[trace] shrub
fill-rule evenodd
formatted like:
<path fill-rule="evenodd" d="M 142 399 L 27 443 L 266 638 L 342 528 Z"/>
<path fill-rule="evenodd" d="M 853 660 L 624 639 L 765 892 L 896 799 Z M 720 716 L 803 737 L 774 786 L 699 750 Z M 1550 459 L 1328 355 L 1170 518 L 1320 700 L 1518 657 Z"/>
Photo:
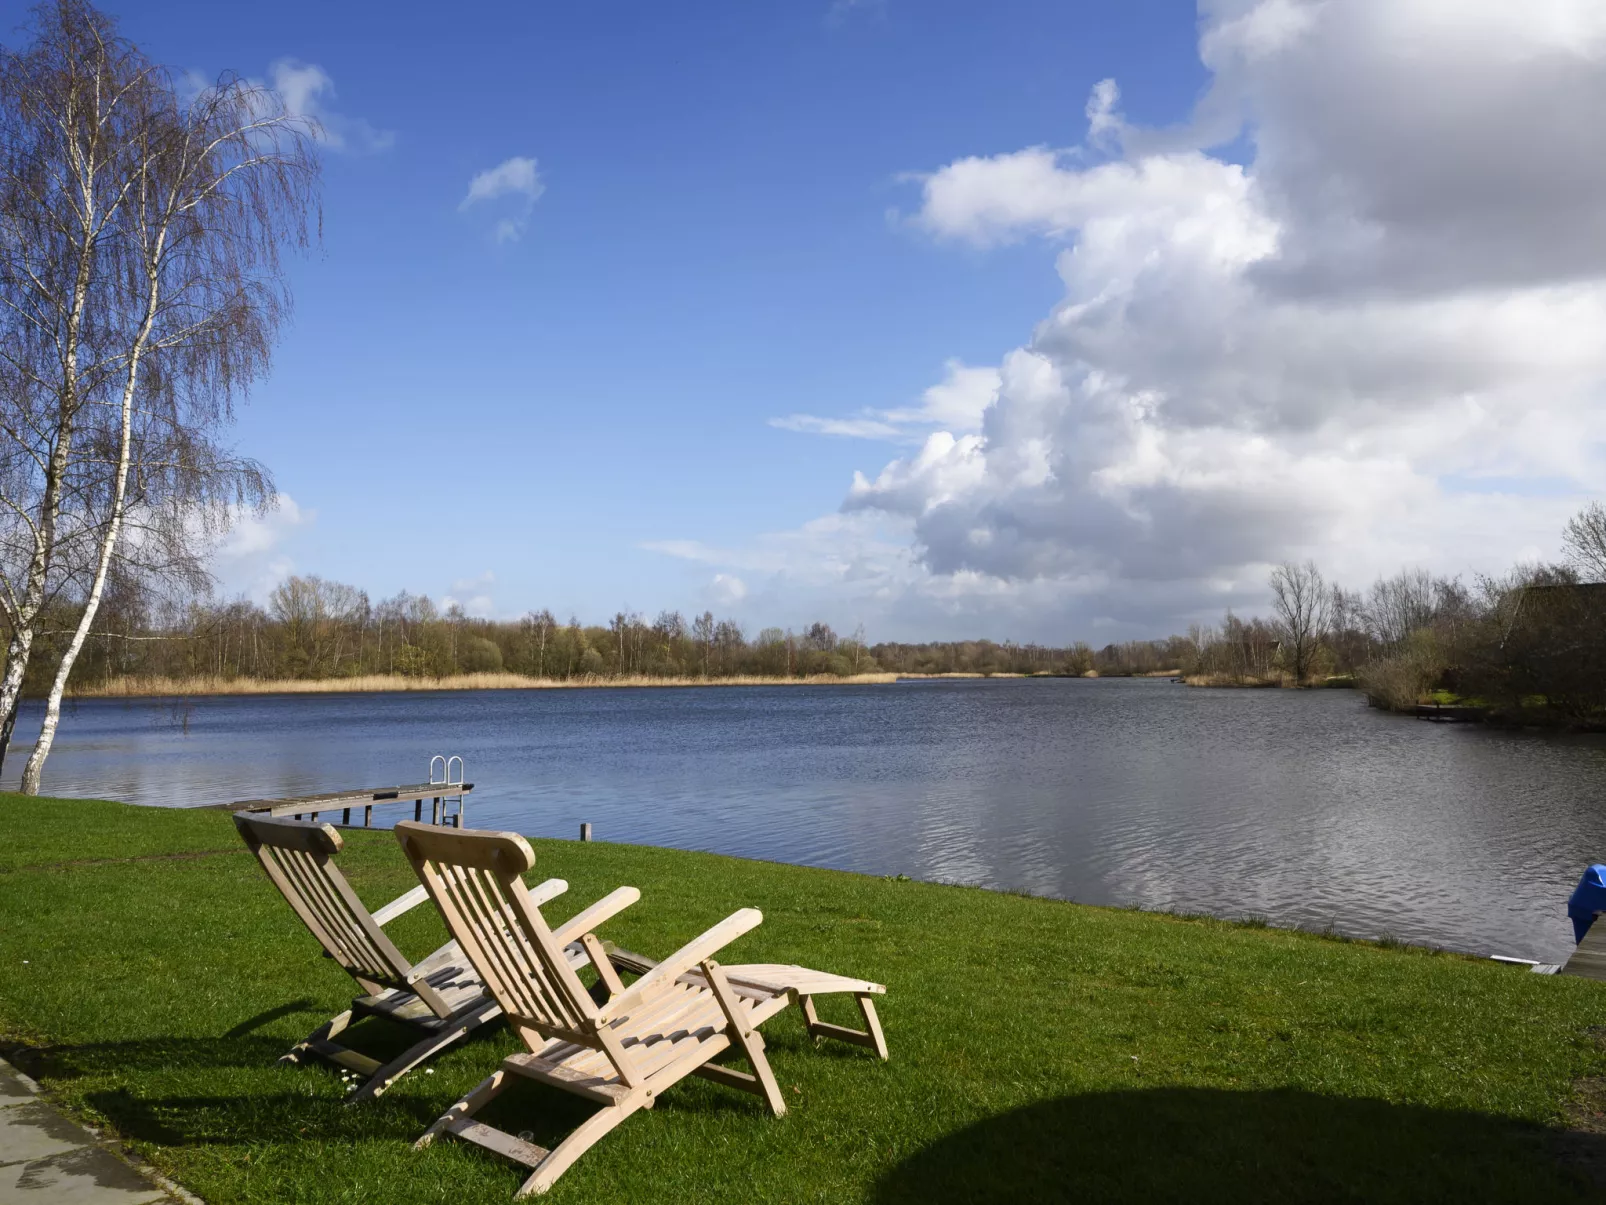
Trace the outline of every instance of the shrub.
<path fill-rule="evenodd" d="M 503 659 L 501 651 L 497 644 L 487 638 L 476 636 L 470 636 L 463 643 L 458 657 L 459 666 L 463 672 L 472 673 L 497 672 L 503 670 Z"/>

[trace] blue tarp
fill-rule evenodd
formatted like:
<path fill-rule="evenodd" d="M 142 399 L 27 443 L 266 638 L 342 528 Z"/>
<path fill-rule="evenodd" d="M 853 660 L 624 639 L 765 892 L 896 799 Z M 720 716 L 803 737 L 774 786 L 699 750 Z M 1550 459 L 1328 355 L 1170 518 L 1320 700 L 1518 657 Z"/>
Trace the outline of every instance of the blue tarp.
<path fill-rule="evenodd" d="M 1568 914 L 1573 922 L 1576 942 L 1581 942 L 1593 923 L 1597 911 L 1606 911 L 1606 864 L 1593 864 L 1585 871 L 1568 902 Z"/>

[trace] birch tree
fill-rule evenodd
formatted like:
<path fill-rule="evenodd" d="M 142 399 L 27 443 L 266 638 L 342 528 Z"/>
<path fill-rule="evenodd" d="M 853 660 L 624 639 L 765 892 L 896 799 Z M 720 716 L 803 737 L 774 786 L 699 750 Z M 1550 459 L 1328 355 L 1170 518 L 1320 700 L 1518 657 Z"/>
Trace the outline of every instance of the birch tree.
<path fill-rule="evenodd" d="M 115 571 L 196 580 L 207 544 L 241 507 L 262 507 L 273 497 L 266 471 L 220 442 L 237 399 L 264 370 L 290 301 L 279 258 L 284 246 L 307 245 L 316 203 L 315 130 L 268 89 L 231 75 L 189 97 L 83 0 L 57 0 L 35 10 L 35 42 L 27 50 L 0 55 L 0 301 L 5 385 L 0 482 L 6 553 L 0 597 L 11 631 L 0 692 L 0 758 L 10 737 L 41 609 L 53 593 L 67 592 L 80 616 L 53 674 L 40 733 L 22 777 L 22 790 L 35 794 L 58 725 L 61 697 Z"/>

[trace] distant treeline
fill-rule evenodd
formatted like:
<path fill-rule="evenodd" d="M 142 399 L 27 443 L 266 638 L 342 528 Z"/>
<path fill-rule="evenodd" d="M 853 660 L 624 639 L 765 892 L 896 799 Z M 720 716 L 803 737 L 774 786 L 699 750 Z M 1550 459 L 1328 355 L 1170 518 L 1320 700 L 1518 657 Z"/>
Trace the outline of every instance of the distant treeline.
<path fill-rule="evenodd" d="M 120 680 L 313 681 L 391 675 L 427 680 L 493 672 L 566 682 L 641 679 L 797 678 L 887 673 L 1112 676 L 1176 674 L 1202 685 L 1304 685 L 1354 681 L 1380 706 L 1407 707 L 1428 699 L 1464 700 L 1500 713 L 1597 723 L 1606 717 L 1606 510 L 1595 504 L 1573 520 L 1564 534 L 1567 563 L 1523 568 L 1471 583 L 1410 569 L 1356 594 L 1327 582 L 1314 563 L 1279 565 L 1271 575 L 1272 616 L 1243 619 L 1229 611 L 1220 622 L 1160 640 L 1058 646 L 974 641 L 868 644 L 862 629 L 844 637 L 822 621 L 798 630 L 767 627 L 751 635 L 735 620 L 665 611 L 652 620 L 624 610 L 599 626 L 537 610 L 515 621 L 490 621 L 406 592 L 375 603 L 355 587 L 313 577 L 291 577 L 273 591 L 265 607 L 248 601 L 159 603 L 121 586 L 108 593 L 91 640 L 71 675 L 74 688 L 95 689 Z M 60 604 L 42 631 L 27 688 L 41 691 L 56 661 L 52 644 L 70 634 L 77 615 Z"/>
<path fill-rule="evenodd" d="M 104 603 L 94 637 L 76 665 L 71 684 L 83 690 L 119 679 L 323 680 L 384 675 L 426 678 L 497 672 L 561 681 L 625 678 L 846 677 L 868 673 L 946 674 L 1125 675 L 1176 671 L 1188 644 L 1184 638 L 1111 644 L 1098 651 L 1079 643 L 1064 647 L 986 641 L 868 644 L 862 631 L 844 637 L 822 621 L 798 630 L 769 627 L 750 634 L 735 620 L 665 611 L 652 619 L 622 610 L 604 624 L 559 621 L 549 609 L 532 612 L 513 622 L 470 617 L 459 606 L 439 607 L 429 597 L 404 593 L 375 603 L 356 587 L 309 576 L 289 578 L 273 591 L 265 607 L 248 601 L 159 603 L 121 592 Z M 72 615 L 65 612 L 45 630 L 39 674 L 49 674 L 51 629 L 71 630 Z"/>

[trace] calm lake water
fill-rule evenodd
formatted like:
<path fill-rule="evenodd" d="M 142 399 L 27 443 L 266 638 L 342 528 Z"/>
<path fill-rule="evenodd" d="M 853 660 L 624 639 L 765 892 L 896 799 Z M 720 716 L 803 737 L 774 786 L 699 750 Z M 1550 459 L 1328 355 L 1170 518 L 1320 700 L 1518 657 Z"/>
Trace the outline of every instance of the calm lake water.
<path fill-rule="evenodd" d="M 1194 690 L 1156 680 L 953 680 L 881 686 L 574 690 L 80 702 L 66 717 L 44 780 L 47 792 L 174 806 L 424 780 L 431 753 L 463 755 L 472 783 L 469 824 L 570 837 L 588 820 L 601 838 L 1008 889 L 1092 902 L 1192 910 L 1427 943 L 1473 952 L 1559 960 L 1572 948 L 1564 901 L 1585 864 L 1606 858 L 1606 739 L 1505 733 L 1425 723 L 1369 711 L 1355 693 Z M 26 748 L 8 758 L 6 781 L 14 784 Z"/>

